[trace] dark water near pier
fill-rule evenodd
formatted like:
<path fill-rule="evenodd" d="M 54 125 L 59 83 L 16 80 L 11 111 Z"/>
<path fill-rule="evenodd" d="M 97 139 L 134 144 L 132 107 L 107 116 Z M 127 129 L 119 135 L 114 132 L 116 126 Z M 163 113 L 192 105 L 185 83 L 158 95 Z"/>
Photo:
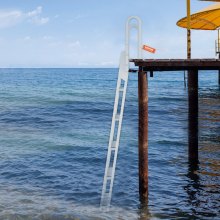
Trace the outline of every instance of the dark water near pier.
<path fill-rule="evenodd" d="M 117 74 L 117 69 L 0 69 L 0 219 L 133 219 L 220 219 L 220 92 L 217 82 L 217 72 L 200 72 L 200 81 L 199 100 L 200 106 L 199 135 L 200 163 L 196 170 L 191 170 L 187 161 L 187 91 L 183 88 L 183 73 L 155 73 L 155 77 L 149 79 L 149 182 L 149 208 L 142 209 L 138 198 L 137 137 L 138 128 L 137 91 L 137 74 L 130 74 L 120 146 L 112 202 L 112 208 L 110 212 L 101 212 L 99 206 L 109 133 L 110 129 Z"/>

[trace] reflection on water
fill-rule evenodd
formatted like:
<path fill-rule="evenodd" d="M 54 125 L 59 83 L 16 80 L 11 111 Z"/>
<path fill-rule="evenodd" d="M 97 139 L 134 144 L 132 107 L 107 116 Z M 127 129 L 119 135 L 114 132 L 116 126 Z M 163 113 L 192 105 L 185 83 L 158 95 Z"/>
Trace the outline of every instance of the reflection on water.
<path fill-rule="evenodd" d="M 183 219 L 220 219 L 220 92 L 218 88 L 214 89 L 200 90 L 199 106 L 200 104 L 199 117 L 200 131 L 199 137 L 199 161 L 188 160 L 188 170 L 185 176 L 187 177 L 186 184 L 183 188 L 187 195 L 187 197 L 184 207 L 181 211 L 175 208 L 173 213 L 169 214 L 162 214 L 155 213 L 151 215 L 148 205 L 140 204 L 140 211 L 139 215 L 141 220 L 147 220 L 156 217 L 156 218 Z M 187 144 L 192 144 L 190 137 Z M 180 206 L 184 203 L 181 201 Z M 186 162 L 183 166 L 187 166 Z M 198 138 L 197 136 L 191 138 Z"/>
<path fill-rule="evenodd" d="M 138 212 L 139 216 L 139 220 L 150 220 L 151 218 L 150 212 L 147 204 L 141 204 L 139 210 L 139 214 Z"/>
<path fill-rule="evenodd" d="M 197 214 L 195 213 L 197 209 L 200 205 L 200 201 L 199 201 L 198 197 L 200 193 L 201 187 L 199 176 L 196 172 L 199 170 L 199 166 L 195 164 L 190 164 L 189 167 L 187 176 L 188 178 L 188 183 L 184 188 L 184 189 L 188 195 L 188 206 L 191 207 L 191 214 L 193 215 Z"/>

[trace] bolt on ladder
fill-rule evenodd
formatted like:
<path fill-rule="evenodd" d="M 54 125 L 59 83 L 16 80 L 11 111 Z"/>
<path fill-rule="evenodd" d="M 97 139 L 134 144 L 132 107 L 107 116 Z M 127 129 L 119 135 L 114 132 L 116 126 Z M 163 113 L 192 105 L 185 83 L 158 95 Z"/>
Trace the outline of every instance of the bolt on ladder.
<path fill-rule="evenodd" d="M 133 16 L 128 18 L 126 28 L 126 43 L 125 50 L 121 53 L 119 69 L 115 98 L 113 114 L 112 120 L 111 129 L 109 140 L 108 150 L 104 177 L 102 190 L 100 207 L 105 207 L 109 208 L 111 200 L 113 185 L 115 175 L 115 171 L 117 160 L 118 151 L 120 138 L 122 124 L 124 109 L 126 94 L 128 81 L 129 65 L 129 47 L 130 29 L 135 27 L 138 31 L 138 58 L 141 58 L 141 44 L 142 46 L 141 37 L 141 21 L 137 16 Z M 130 21 L 132 20 L 136 20 L 137 24 L 131 24 Z"/>

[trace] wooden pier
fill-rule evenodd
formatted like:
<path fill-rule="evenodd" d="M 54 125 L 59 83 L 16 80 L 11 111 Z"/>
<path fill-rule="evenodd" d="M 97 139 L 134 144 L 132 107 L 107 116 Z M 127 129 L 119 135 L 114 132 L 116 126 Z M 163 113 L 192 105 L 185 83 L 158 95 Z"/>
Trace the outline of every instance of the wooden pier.
<path fill-rule="evenodd" d="M 198 163 L 199 159 L 198 152 L 198 113 L 199 109 L 198 102 L 198 74 L 199 70 L 218 70 L 220 73 L 220 59 L 154 59 L 133 59 L 129 61 L 132 62 L 138 67 L 138 70 L 130 70 L 130 72 L 138 72 L 138 86 L 139 108 L 139 175 L 139 188 L 140 200 L 144 203 L 148 203 L 148 73 L 153 77 L 153 72 L 158 71 L 188 71 L 188 156 L 189 164 L 196 167 Z M 220 78 L 217 83 L 220 85 Z"/>

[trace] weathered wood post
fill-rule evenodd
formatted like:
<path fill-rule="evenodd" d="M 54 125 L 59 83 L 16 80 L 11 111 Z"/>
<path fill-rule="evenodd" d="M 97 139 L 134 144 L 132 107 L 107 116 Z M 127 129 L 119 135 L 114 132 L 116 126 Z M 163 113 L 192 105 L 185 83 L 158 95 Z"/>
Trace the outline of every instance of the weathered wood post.
<path fill-rule="evenodd" d="M 220 61 L 220 29 L 218 29 L 218 38 L 216 48 L 216 53 L 218 54 L 218 58 Z M 220 68 L 218 71 L 218 84 L 220 87 Z"/>
<path fill-rule="evenodd" d="M 190 164 L 194 163 L 198 163 L 198 109 L 199 111 L 198 104 L 198 69 L 188 70 L 188 148 L 189 162 Z"/>
<path fill-rule="evenodd" d="M 191 59 L 191 4 L 190 0 L 187 0 L 187 58 L 190 59 Z"/>
<path fill-rule="evenodd" d="M 220 68 L 218 71 L 218 84 L 220 87 Z M 220 52 L 219 54 L 219 61 L 220 59 Z M 220 42 L 218 43 L 220 44 Z M 220 47 L 220 45 L 218 46 Z M 219 31 L 219 33 L 220 33 L 220 32 Z"/>
<path fill-rule="evenodd" d="M 143 68 L 139 66 L 138 79 L 138 87 L 139 107 L 139 190 L 140 200 L 143 204 L 147 204 L 148 200 L 148 82 L 147 73 L 143 72 Z"/>
<path fill-rule="evenodd" d="M 188 70 L 188 144 L 188 148 L 189 162 L 190 164 L 199 162 L 198 161 L 198 70 Z M 187 59 L 191 59 L 191 9 L 190 0 L 187 0 Z"/>

